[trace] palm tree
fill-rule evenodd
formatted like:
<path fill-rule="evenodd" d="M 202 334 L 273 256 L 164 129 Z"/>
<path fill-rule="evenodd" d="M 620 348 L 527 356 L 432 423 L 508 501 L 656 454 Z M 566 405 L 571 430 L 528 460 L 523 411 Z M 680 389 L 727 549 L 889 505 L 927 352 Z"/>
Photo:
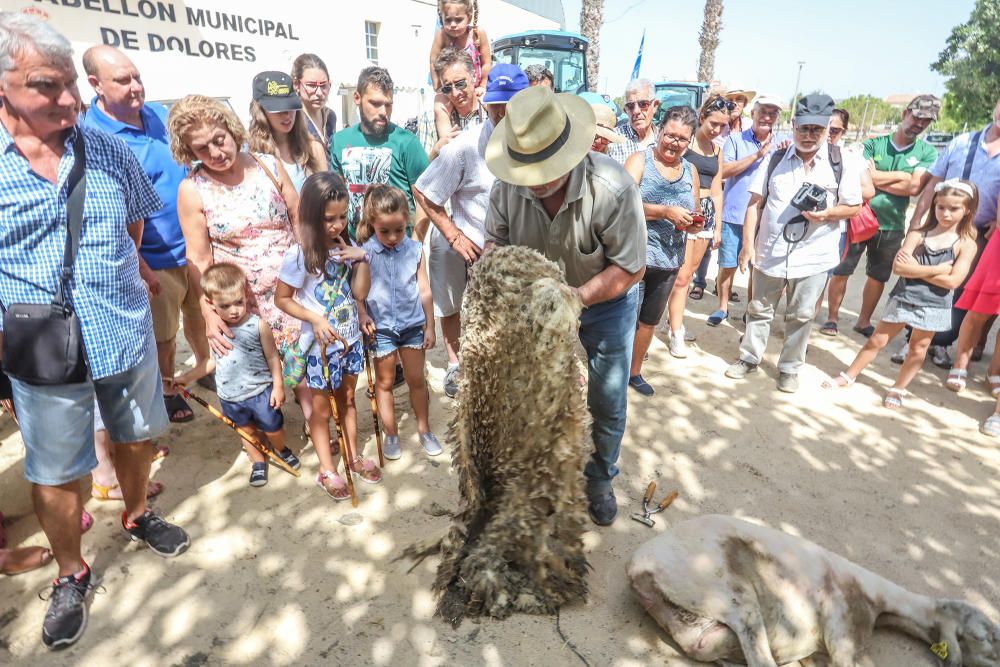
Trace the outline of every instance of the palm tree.
<path fill-rule="evenodd" d="M 581 8 L 580 22 L 581 34 L 589 40 L 587 73 L 590 91 L 597 92 L 598 83 L 600 52 L 599 35 L 603 20 L 604 0 L 583 0 Z"/>
<path fill-rule="evenodd" d="M 715 52 L 720 42 L 720 35 L 722 27 L 721 17 L 723 10 L 723 0 L 706 0 L 705 4 L 703 24 L 699 36 L 699 42 L 701 49 L 698 72 L 698 81 L 709 83 L 714 79 Z"/>

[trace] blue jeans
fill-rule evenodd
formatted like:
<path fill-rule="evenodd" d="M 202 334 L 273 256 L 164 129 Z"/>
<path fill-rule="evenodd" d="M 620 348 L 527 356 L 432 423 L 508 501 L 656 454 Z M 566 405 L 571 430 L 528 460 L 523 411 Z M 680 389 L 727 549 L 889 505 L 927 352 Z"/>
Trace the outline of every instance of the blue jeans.
<path fill-rule="evenodd" d="M 595 492 L 609 489 L 613 478 L 619 473 L 617 463 L 626 423 L 627 399 L 627 387 L 638 308 L 638 284 L 617 298 L 586 308 L 581 315 L 579 337 L 588 357 L 588 405 L 592 418 L 592 437 L 595 449 L 585 467 L 584 473 L 587 480 L 588 491 Z"/>

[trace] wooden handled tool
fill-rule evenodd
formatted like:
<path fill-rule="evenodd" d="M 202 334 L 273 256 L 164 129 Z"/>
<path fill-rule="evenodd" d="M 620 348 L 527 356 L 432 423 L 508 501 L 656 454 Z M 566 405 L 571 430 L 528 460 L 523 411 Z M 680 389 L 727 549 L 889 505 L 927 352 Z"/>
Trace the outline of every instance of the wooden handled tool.
<path fill-rule="evenodd" d="M 352 506 L 357 508 L 358 502 L 351 467 L 346 444 L 346 437 L 343 431 L 334 393 L 330 379 L 328 364 L 328 357 L 325 344 L 319 343 L 323 367 L 322 371 L 326 386 L 327 393 L 338 441 L 340 454 L 345 468 L 345 474 L 351 496 Z"/>
<path fill-rule="evenodd" d="M 204 407 L 214 416 L 234 430 L 247 442 L 278 467 L 282 469 L 296 477 L 300 477 L 300 471 L 294 469 L 274 453 L 272 449 L 258 440 L 255 434 L 244 428 L 237 425 L 211 404 L 198 396 L 190 393 L 187 389 L 178 385 L 179 389 L 185 398 L 192 400 Z"/>
<path fill-rule="evenodd" d="M 385 467 L 385 462 L 383 451 L 383 443 L 382 434 L 378 412 L 376 393 L 376 387 L 373 375 L 372 358 L 370 345 L 363 345 L 364 359 L 368 383 L 368 395 L 370 399 L 373 419 L 373 422 L 380 467 Z"/>

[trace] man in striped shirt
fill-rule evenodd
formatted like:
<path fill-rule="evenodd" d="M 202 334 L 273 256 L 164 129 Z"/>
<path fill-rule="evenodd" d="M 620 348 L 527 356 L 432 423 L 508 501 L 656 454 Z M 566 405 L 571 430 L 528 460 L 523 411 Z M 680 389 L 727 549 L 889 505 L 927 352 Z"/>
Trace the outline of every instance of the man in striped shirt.
<path fill-rule="evenodd" d="M 422 174 L 413 188 L 417 202 L 428 214 L 434 227 L 431 231 L 429 261 L 435 315 L 439 317 L 449 361 L 444 388 L 446 395 L 453 398 L 457 395 L 459 364 L 460 309 L 468 275 L 468 268 L 482 253 L 485 243 L 484 225 L 491 188 L 496 179 L 485 164 L 485 148 L 495 126 L 504 116 L 507 101 L 516 93 L 529 85 L 527 77 L 517 65 L 499 64 L 492 68 L 488 76 L 487 90 L 483 99 L 489 118 L 483 125 L 468 129 L 443 148 L 439 155 Z M 450 200 L 452 211 L 451 218 L 444 207 Z"/>

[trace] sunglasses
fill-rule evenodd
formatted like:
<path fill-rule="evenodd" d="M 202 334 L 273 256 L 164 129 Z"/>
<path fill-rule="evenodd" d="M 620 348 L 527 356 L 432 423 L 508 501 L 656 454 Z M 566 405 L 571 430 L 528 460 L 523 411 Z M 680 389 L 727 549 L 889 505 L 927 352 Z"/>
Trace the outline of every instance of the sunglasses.
<path fill-rule="evenodd" d="M 440 92 L 446 95 L 450 95 L 453 90 L 461 91 L 466 89 L 468 85 L 468 79 L 462 79 L 453 83 L 443 85 L 440 89 Z"/>
<path fill-rule="evenodd" d="M 633 102 L 628 102 L 624 104 L 624 109 L 630 113 L 637 107 L 641 110 L 647 110 L 650 106 L 655 100 L 638 100 Z"/>
<path fill-rule="evenodd" d="M 717 97 L 708 103 L 706 107 L 706 111 L 723 111 L 721 110 L 734 111 L 737 105 L 733 102 L 721 97 Z"/>
<path fill-rule="evenodd" d="M 828 127 L 828 131 L 831 136 L 838 136 L 844 132 L 846 128 L 842 128 Z"/>

